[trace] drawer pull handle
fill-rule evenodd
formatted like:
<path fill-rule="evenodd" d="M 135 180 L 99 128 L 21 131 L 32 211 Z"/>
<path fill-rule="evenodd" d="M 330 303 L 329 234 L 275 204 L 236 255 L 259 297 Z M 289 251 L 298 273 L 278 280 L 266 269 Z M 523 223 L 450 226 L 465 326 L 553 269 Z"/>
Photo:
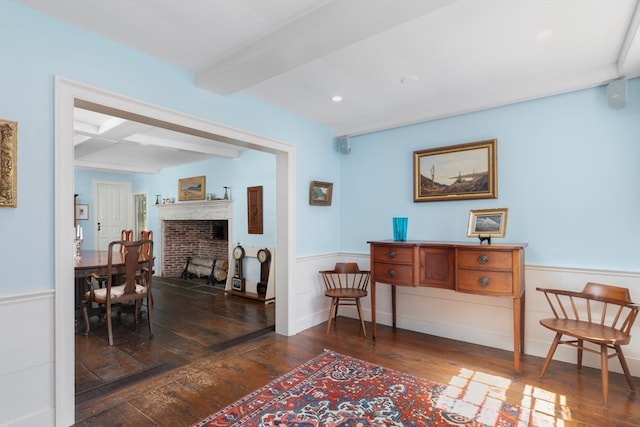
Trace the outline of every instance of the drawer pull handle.
<path fill-rule="evenodd" d="M 486 255 L 479 255 L 477 259 L 480 264 L 487 264 L 489 261 L 489 257 Z"/>
<path fill-rule="evenodd" d="M 484 288 L 488 286 L 490 283 L 490 279 L 486 277 L 480 277 L 478 281 L 480 287 Z"/>
<path fill-rule="evenodd" d="M 392 259 L 396 257 L 396 252 L 392 250 L 388 252 L 388 258 L 391 258 Z"/>
<path fill-rule="evenodd" d="M 391 269 L 387 271 L 387 273 L 389 277 L 393 277 L 392 278 L 396 276 L 396 274 L 395 270 Z"/>

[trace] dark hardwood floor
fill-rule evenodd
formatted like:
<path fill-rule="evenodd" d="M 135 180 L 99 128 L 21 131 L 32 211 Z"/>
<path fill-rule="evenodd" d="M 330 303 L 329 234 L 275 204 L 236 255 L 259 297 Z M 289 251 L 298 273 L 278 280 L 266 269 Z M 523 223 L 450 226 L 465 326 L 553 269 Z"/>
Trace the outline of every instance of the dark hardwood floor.
<path fill-rule="evenodd" d="M 153 287 L 154 303 L 152 317 L 154 338 L 149 340 L 145 314 L 142 318 L 142 322 L 136 326 L 132 314 L 113 315 L 114 346 L 108 346 L 106 322 L 96 316 L 91 318 L 90 336 L 84 336 L 85 324 L 81 318 L 77 323 L 75 343 L 75 374 L 76 404 L 86 402 L 146 378 L 184 365 L 214 354 L 227 346 L 233 345 L 239 340 L 249 339 L 274 330 L 274 305 L 255 302 L 242 298 L 225 295 L 222 285 L 208 285 L 205 280 L 185 280 L 161 278 L 154 278 Z"/>
<path fill-rule="evenodd" d="M 513 361 L 511 352 L 378 325 L 377 341 L 360 336 L 358 320 L 339 317 L 330 334 L 326 335 L 326 322 L 289 338 L 264 330 L 273 323 L 273 307 L 230 295 L 216 294 L 212 299 L 168 285 L 166 290 L 159 284 L 154 311 L 156 336 L 150 342 L 146 336 L 146 325 L 142 324 L 134 335 L 126 325 L 116 329 L 114 349 L 109 349 L 104 336 L 77 337 L 78 355 L 94 352 L 97 361 L 103 360 L 98 376 L 106 382 L 119 376 L 123 359 L 143 370 L 137 379 L 100 395 L 87 396 L 76 403 L 77 426 L 187 426 L 222 408 L 327 349 L 333 350 L 404 372 L 445 384 L 460 375 L 491 375 L 506 384 L 505 399 L 514 404 L 539 408 L 543 416 L 539 425 L 558 426 L 640 426 L 640 407 L 637 396 L 629 391 L 623 374 L 610 373 L 609 408 L 602 407 L 599 369 L 585 368 L 580 376 L 574 365 L 553 361 L 543 381 L 537 379 L 543 359 L 525 355 L 522 360 L 523 372 L 519 377 L 513 377 Z M 191 308 L 202 300 L 208 300 L 206 313 Z M 238 338 L 237 333 L 243 330 L 255 333 L 245 339 Z M 104 355 L 120 354 L 110 362 L 104 362 Z M 175 323 L 188 323 L 194 328 L 180 328 Z M 81 373 L 77 384 L 88 386 Z"/>

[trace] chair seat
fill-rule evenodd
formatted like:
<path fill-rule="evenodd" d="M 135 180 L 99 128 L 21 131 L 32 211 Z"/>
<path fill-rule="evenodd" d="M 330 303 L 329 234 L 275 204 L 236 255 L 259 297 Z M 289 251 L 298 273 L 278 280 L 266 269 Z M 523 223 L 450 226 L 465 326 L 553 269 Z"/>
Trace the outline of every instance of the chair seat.
<path fill-rule="evenodd" d="M 325 296 L 333 298 L 359 298 L 366 297 L 368 294 L 366 290 L 354 289 L 342 288 L 344 289 L 333 289 L 325 291 Z"/>
<path fill-rule="evenodd" d="M 116 299 L 122 297 L 124 294 L 125 285 L 120 285 L 111 287 L 111 299 Z M 95 301 L 100 302 L 106 302 L 106 296 L 107 287 L 94 290 Z M 136 294 L 143 294 L 147 291 L 147 287 L 137 284 L 135 290 Z M 85 299 L 90 299 L 90 291 L 85 294 Z"/>
<path fill-rule="evenodd" d="M 549 318 L 540 320 L 541 325 L 549 329 L 557 332 L 594 343 L 599 344 L 608 344 L 612 345 L 617 344 L 621 345 L 626 344 L 630 341 L 630 337 L 621 331 L 614 328 L 590 322 L 571 319 L 566 319 Z"/>
<path fill-rule="evenodd" d="M 622 350 L 622 345 L 630 343 L 631 330 L 640 308 L 632 302 L 629 289 L 611 285 L 588 282 L 581 292 L 564 289 L 541 288 L 537 286 L 538 291 L 543 292 L 554 317 L 540 320 L 541 325 L 555 332 L 555 336 L 552 342 L 538 377 L 542 379 L 552 359 L 558 345 L 569 345 L 577 350 L 577 370 L 582 371 L 583 351 L 600 354 L 600 365 L 603 401 L 605 408 L 608 404 L 608 360 L 613 357 L 617 357 L 630 389 L 635 392 L 635 385 Z M 570 339 L 562 339 L 566 335 Z M 598 349 L 591 348 L 594 344 Z"/>

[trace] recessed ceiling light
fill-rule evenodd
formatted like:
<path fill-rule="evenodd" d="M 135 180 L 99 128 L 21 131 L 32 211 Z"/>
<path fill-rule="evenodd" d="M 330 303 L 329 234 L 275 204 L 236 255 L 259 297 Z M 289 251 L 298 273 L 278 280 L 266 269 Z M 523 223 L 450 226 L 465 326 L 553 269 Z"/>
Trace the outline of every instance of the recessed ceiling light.
<path fill-rule="evenodd" d="M 333 103 L 338 103 L 342 102 L 343 99 L 342 96 L 338 95 L 334 95 L 331 99 Z"/>
<path fill-rule="evenodd" d="M 401 79 L 401 83 L 404 85 L 411 85 L 416 83 L 419 79 L 417 75 L 409 75 L 407 76 L 406 76 Z"/>
<path fill-rule="evenodd" d="M 551 29 L 545 29 L 540 31 L 535 34 L 535 38 L 538 40 L 544 40 L 550 38 L 553 34 L 553 30 Z"/>

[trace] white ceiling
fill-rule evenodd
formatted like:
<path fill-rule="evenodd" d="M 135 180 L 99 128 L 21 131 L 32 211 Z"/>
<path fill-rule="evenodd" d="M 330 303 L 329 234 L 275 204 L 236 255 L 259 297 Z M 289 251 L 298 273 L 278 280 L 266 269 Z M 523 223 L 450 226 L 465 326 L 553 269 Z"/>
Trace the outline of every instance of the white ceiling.
<path fill-rule="evenodd" d="M 197 86 L 223 96 L 242 92 L 332 127 L 335 136 L 354 135 L 605 84 L 620 77 L 630 78 L 640 76 L 640 19 L 637 0 L 325 0 L 16 0 L 21 3 L 193 72 Z M 157 130 L 140 128 L 134 131 L 140 147 L 168 145 L 173 136 Z M 115 128 L 101 139 L 77 144 L 78 151 L 100 146 L 104 160 L 110 141 L 126 130 Z M 79 113 L 79 128 L 97 119 Z M 190 144 L 193 149 L 203 141 L 182 138 L 177 144 Z M 193 151 L 163 157 L 189 159 Z M 341 104 L 330 101 L 335 94 L 343 97 Z M 124 154 L 112 159 L 123 162 Z M 144 135 L 148 145 L 138 139 Z"/>

